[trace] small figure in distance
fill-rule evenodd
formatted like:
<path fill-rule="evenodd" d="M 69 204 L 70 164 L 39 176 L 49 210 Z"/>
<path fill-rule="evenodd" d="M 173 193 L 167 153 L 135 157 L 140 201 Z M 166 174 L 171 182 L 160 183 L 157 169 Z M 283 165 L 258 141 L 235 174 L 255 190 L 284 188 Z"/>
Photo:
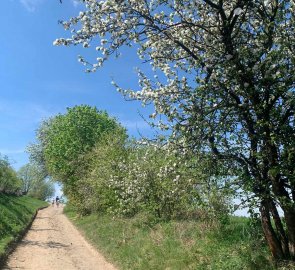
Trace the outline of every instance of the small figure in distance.
<path fill-rule="evenodd" d="M 58 196 L 56 196 L 56 198 L 55 202 L 57 207 L 59 206 L 60 200 Z"/>
<path fill-rule="evenodd" d="M 54 206 L 55 201 L 56 200 L 52 199 L 52 206 Z"/>

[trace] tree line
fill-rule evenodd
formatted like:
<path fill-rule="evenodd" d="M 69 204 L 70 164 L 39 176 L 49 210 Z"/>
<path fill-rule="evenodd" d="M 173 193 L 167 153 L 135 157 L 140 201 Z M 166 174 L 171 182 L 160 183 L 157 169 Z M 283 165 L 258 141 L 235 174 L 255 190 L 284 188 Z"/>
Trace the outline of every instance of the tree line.
<path fill-rule="evenodd" d="M 81 215 L 92 213 L 107 213 L 115 215 L 131 217 L 141 212 L 147 213 L 154 219 L 164 219 L 181 218 L 205 215 L 213 217 L 219 214 L 225 216 L 230 212 L 230 199 L 232 195 L 229 189 L 224 189 L 225 179 L 217 178 L 217 172 L 209 169 L 210 160 L 206 157 L 196 158 L 188 153 L 184 155 L 176 152 L 159 143 L 146 143 L 146 141 L 137 141 L 132 138 L 128 138 L 125 128 L 115 119 L 111 117 L 104 111 L 85 105 L 81 105 L 69 108 L 65 114 L 60 114 L 44 121 L 37 131 L 38 143 L 30 145 L 29 150 L 32 160 L 39 163 L 53 179 L 63 184 L 63 190 L 69 201 L 77 209 Z M 209 174 L 213 181 L 208 180 Z"/>
<path fill-rule="evenodd" d="M 46 200 L 53 196 L 54 192 L 54 188 L 53 184 L 40 170 L 36 165 L 30 163 L 22 166 L 17 172 L 12 166 L 7 156 L 0 156 L 0 193 L 10 194 L 19 196 L 26 195 L 42 200 Z"/>

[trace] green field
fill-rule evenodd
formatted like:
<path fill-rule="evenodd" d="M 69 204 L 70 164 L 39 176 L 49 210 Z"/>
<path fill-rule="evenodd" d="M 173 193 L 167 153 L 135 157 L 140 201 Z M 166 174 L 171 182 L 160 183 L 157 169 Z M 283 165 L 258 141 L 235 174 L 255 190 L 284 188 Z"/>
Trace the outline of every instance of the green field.
<path fill-rule="evenodd" d="M 38 208 L 48 205 L 46 202 L 35 199 L 25 196 L 20 197 L 8 195 L 0 194 L 0 260 L 4 253 L 9 243 L 10 243 L 28 226 L 31 221 L 33 216 Z"/>
<path fill-rule="evenodd" d="M 253 232 L 253 227 L 250 226 L 249 219 L 240 217 L 232 217 L 228 223 L 223 226 L 197 221 L 176 221 L 162 222 L 152 225 L 145 216 L 140 216 L 130 219 L 122 219 L 105 216 L 92 215 L 78 218 L 75 212 L 68 207 L 64 212 L 95 246 L 112 262 L 120 269 L 142 269 L 146 270 L 151 269 L 201 269 L 233 269 L 237 270 L 242 269 L 276 269 L 270 259 L 269 252 L 264 242 L 263 236 Z"/>

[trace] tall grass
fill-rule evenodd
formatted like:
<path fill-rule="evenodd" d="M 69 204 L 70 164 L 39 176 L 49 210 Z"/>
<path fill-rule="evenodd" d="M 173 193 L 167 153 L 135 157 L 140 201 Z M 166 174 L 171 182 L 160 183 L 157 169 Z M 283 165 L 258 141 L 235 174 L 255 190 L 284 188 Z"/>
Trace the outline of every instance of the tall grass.
<path fill-rule="evenodd" d="M 144 270 L 153 269 L 153 270 L 160 269 L 174 270 L 179 269 L 233 269 L 238 270 L 247 269 L 275 269 L 269 257 L 269 252 L 264 242 L 263 237 L 258 234 L 253 234 L 253 230 L 247 218 L 232 217 L 228 223 L 222 226 L 213 222 L 211 223 L 192 220 L 188 221 L 178 221 L 160 222 L 153 225 L 145 215 L 140 215 L 134 218 L 129 219 L 106 216 L 91 215 L 78 218 L 75 212 L 68 207 L 65 211 L 68 216 L 80 229 L 85 235 L 101 252 L 121 269 L 140 269 Z"/>

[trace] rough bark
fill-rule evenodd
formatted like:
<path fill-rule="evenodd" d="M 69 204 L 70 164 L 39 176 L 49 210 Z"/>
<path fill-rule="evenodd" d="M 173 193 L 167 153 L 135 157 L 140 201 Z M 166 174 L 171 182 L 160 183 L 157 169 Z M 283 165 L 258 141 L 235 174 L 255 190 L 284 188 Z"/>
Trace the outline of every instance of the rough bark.
<path fill-rule="evenodd" d="M 275 232 L 272 226 L 270 216 L 268 203 L 264 200 L 261 203 L 260 209 L 262 226 L 264 234 L 272 255 L 276 260 L 280 260 L 285 259 L 281 244 L 275 233 Z"/>
<path fill-rule="evenodd" d="M 292 260 L 295 260 L 295 212 L 294 207 L 290 206 L 291 207 L 283 207 L 285 219 L 287 230 L 287 234 L 289 242 L 289 247 L 290 255 Z"/>
<path fill-rule="evenodd" d="M 288 243 L 288 239 L 285 232 L 282 222 L 276 207 L 275 203 L 272 200 L 269 205 L 270 207 L 271 212 L 275 225 L 279 241 L 280 241 L 284 255 L 285 258 L 290 258 L 290 255 Z"/>

